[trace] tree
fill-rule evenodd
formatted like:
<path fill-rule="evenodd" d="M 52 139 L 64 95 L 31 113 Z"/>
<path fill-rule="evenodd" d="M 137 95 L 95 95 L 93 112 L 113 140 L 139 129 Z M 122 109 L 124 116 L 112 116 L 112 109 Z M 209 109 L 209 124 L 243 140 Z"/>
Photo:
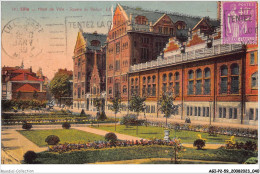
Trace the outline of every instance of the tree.
<path fill-rule="evenodd" d="M 23 158 L 24 156 L 24 162 L 28 164 L 32 164 L 35 163 L 36 157 L 37 159 L 37 154 L 33 151 L 28 151 L 24 154 Z"/>
<path fill-rule="evenodd" d="M 96 114 L 97 121 L 99 117 L 100 119 L 101 110 L 103 107 L 103 103 L 102 98 L 95 98 L 93 102 L 94 107 L 96 107 L 97 111 L 97 116 Z M 99 128 L 99 124 L 98 122 L 98 126 Z"/>
<path fill-rule="evenodd" d="M 167 117 L 168 119 L 172 114 L 174 115 L 178 108 L 178 105 L 174 105 L 173 102 L 174 102 L 174 98 L 170 93 L 166 92 L 161 96 L 161 97 L 158 104 L 159 106 L 159 110 L 161 110 L 163 112 L 164 116 L 166 119 L 166 127 L 168 127 L 167 121 Z"/>
<path fill-rule="evenodd" d="M 129 107 L 130 110 L 137 113 L 137 119 L 138 121 L 138 117 L 140 112 L 144 112 L 145 108 L 145 103 L 144 103 L 146 99 L 147 98 L 141 97 L 140 96 L 135 94 L 135 95 L 132 96 L 130 100 Z M 137 125 L 136 133 L 138 136 L 138 123 Z"/>
<path fill-rule="evenodd" d="M 72 89 L 70 88 L 70 84 L 69 79 L 70 81 L 72 77 L 70 75 L 63 73 L 56 73 L 54 77 L 51 81 L 50 84 L 50 88 L 51 92 L 53 95 L 55 99 L 60 100 L 60 105 L 61 103 L 61 97 L 69 97 L 71 95 Z"/>
<path fill-rule="evenodd" d="M 121 99 L 119 95 L 116 95 L 112 100 L 112 108 L 111 108 L 113 112 L 114 110 L 115 118 L 115 132 L 116 130 L 116 115 L 119 111 L 120 113 L 121 103 Z"/>

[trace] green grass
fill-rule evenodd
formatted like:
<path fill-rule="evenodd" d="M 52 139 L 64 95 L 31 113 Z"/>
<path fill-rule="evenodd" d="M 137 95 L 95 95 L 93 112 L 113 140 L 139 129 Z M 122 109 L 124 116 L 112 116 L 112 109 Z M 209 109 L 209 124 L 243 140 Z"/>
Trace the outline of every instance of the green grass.
<path fill-rule="evenodd" d="M 94 134 L 85 132 L 83 131 L 72 129 L 55 129 L 51 130 L 31 130 L 27 131 L 27 130 L 18 131 L 28 139 L 33 142 L 39 146 L 47 146 L 46 142 L 45 141 L 46 137 L 50 135 L 56 135 L 59 137 L 60 141 L 61 144 L 66 143 L 64 142 L 71 143 L 81 143 L 88 142 L 88 141 L 92 142 L 96 140 L 104 140 L 104 137 L 99 135 Z"/>
<path fill-rule="evenodd" d="M 125 147 L 121 147 L 101 149 L 91 149 L 78 151 L 74 151 L 60 154 L 59 153 L 45 152 L 38 153 L 37 162 L 44 164 L 79 164 L 100 162 L 111 161 L 117 161 L 138 159 L 159 158 L 170 158 L 170 155 L 165 151 L 171 151 L 173 147 L 167 146 L 162 146 L 154 145 L 152 146 L 141 146 Z M 185 161 L 185 159 L 194 160 L 217 161 L 241 163 L 245 162 L 248 158 L 253 157 L 257 157 L 257 152 L 251 152 L 243 150 L 235 150 L 217 149 L 199 150 L 188 148 L 183 152 L 181 154 L 183 161 Z"/>
<path fill-rule="evenodd" d="M 152 138 L 163 139 L 164 137 L 164 129 L 165 128 L 148 126 L 148 127 L 143 126 L 139 126 L 138 129 L 138 136 L 136 133 L 136 126 L 129 126 L 127 129 L 125 125 L 117 125 L 116 129 L 118 133 L 130 135 L 146 139 L 154 139 Z M 179 130 L 181 131 L 176 131 L 176 137 L 180 138 L 182 143 L 192 143 L 197 139 L 197 135 L 201 133 L 202 138 L 206 138 L 207 139 L 206 143 L 210 143 L 223 144 L 225 143 L 225 140 L 230 139 L 230 136 L 224 135 L 211 136 L 210 137 L 208 133 L 198 132 L 189 131 L 183 130 Z M 96 128 L 112 132 L 115 132 L 115 127 L 111 125 L 107 126 L 100 125 L 102 126 L 96 127 Z M 249 140 L 257 142 L 257 140 L 249 138 L 241 137 L 235 137 L 235 140 L 240 142 L 244 142 Z M 170 138 L 174 138 L 175 136 L 175 130 L 170 130 Z"/>

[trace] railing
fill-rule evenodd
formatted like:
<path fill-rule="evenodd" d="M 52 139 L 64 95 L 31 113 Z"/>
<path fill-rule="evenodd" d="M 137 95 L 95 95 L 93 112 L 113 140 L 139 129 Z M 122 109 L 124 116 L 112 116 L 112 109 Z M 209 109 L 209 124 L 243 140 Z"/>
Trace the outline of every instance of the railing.
<path fill-rule="evenodd" d="M 203 48 L 197 49 L 181 54 L 179 53 L 167 56 L 168 57 L 165 56 L 163 60 L 160 56 L 156 59 L 156 60 L 131 66 L 130 71 L 131 72 L 135 72 L 147 69 L 154 68 L 170 64 L 176 64 L 176 63 L 199 59 L 204 58 L 211 56 L 219 55 L 225 53 L 227 53 L 238 50 L 242 50 L 242 45 L 240 44 L 228 44 L 224 45 L 220 44 L 219 45 L 215 45 L 210 48 Z"/>

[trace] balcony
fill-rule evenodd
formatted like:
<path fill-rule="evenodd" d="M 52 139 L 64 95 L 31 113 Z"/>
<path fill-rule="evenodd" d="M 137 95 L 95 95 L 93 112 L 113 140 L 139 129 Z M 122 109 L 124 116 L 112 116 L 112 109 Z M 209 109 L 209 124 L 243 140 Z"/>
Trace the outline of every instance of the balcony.
<path fill-rule="evenodd" d="M 214 45 L 210 48 L 206 48 L 194 49 L 194 50 L 183 53 L 184 54 L 178 53 L 172 54 L 166 57 L 166 55 L 163 59 L 161 55 L 155 60 L 149 62 L 138 64 L 131 66 L 130 71 L 130 73 L 147 70 L 177 64 L 184 62 L 196 61 L 205 58 L 213 56 L 216 56 L 233 52 L 242 50 L 243 46 L 240 44 L 225 44 L 227 45 L 220 44 L 216 44 L 218 45 Z"/>

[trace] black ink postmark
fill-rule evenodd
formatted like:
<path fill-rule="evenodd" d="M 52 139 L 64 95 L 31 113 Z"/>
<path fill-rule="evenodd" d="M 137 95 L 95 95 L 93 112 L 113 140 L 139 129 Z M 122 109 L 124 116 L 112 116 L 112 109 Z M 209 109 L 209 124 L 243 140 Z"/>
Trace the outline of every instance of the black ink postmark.
<path fill-rule="evenodd" d="M 29 18 L 21 17 L 23 18 L 16 18 L 10 21 L 3 27 L 2 34 L 2 51 L 4 51 L 9 57 L 14 58 L 24 58 L 35 57 L 41 53 L 42 51 L 41 37 L 43 32 L 43 29 L 40 24 L 33 19 Z"/>

